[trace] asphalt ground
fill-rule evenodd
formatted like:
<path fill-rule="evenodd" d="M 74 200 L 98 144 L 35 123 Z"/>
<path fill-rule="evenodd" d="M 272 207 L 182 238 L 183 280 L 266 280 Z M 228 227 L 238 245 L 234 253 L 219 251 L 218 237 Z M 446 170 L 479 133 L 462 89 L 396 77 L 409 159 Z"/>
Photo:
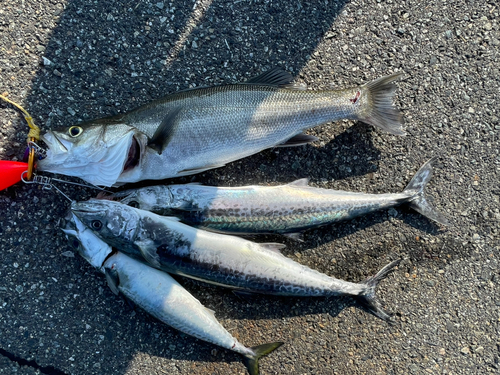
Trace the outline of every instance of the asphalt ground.
<path fill-rule="evenodd" d="M 395 137 L 361 123 L 347 121 L 327 124 L 310 131 L 319 141 L 297 148 L 269 150 L 221 168 L 174 182 L 196 181 L 214 185 L 280 184 L 308 176 L 313 186 L 371 193 L 400 192 L 423 162 L 436 155 L 440 160 L 427 190 L 437 208 L 450 219 L 450 227 L 439 227 L 408 208 L 400 207 L 306 233 L 304 244 L 273 237 L 258 239 L 286 241 L 285 255 L 314 269 L 348 281 L 362 281 L 393 259 L 404 259 L 398 269 L 381 284 L 378 292 L 386 309 L 395 313 L 392 326 L 363 311 L 350 299 L 317 300 L 261 297 L 243 301 L 227 290 L 183 279 L 179 279 L 204 305 L 216 311 L 217 319 L 246 346 L 281 340 L 286 344 L 261 361 L 262 374 L 479 374 L 499 372 L 500 277 L 499 272 L 500 234 L 499 74 L 499 7 L 496 1 L 226 1 L 112 1 L 0 0 L 0 91 L 25 106 L 43 130 L 119 113 L 180 89 L 243 81 L 277 65 L 314 89 L 352 86 L 400 70 L 406 74 L 398 83 L 396 103 L 405 116 L 407 137 Z M 59 193 L 20 183 L 0 193 L 0 374 L 245 374 L 245 369 L 238 355 L 173 330 L 110 292 L 103 277 L 72 251 L 58 226 L 69 205 Z M 4 105 L 0 107 L 0 160 L 22 159 L 27 127 L 22 117 Z M 57 184 L 73 199 L 88 199 L 95 191 Z"/>

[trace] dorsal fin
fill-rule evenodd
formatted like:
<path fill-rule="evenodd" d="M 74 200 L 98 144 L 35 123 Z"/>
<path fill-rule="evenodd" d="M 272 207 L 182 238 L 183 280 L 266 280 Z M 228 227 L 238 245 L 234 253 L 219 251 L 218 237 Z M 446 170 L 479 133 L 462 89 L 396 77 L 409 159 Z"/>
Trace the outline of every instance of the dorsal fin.
<path fill-rule="evenodd" d="M 303 178 L 296 180 L 287 184 L 288 185 L 294 186 L 307 187 L 309 182 L 309 178 Z"/>
<path fill-rule="evenodd" d="M 258 244 L 262 247 L 263 247 L 268 250 L 272 251 L 278 254 L 282 255 L 281 252 L 282 249 L 286 248 L 286 245 L 279 243 L 262 243 Z"/>
<path fill-rule="evenodd" d="M 293 81 L 293 76 L 289 73 L 281 69 L 276 67 L 261 74 L 247 81 L 246 84 L 259 84 L 277 86 L 281 86 L 288 85 Z"/>
<path fill-rule="evenodd" d="M 172 138 L 179 121 L 176 120 L 183 107 L 179 106 L 171 110 L 164 118 L 161 123 L 158 127 L 153 136 L 148 142 L 147 146 L 157 151 L 161 156 L 161 154 L 167 146 Z"/>
<path fill-rule="evenodd" d="M 210 313 L 211 315 L 215 317 L 215 311 L 209 308 L 205 307 L 206 311 Z"/>

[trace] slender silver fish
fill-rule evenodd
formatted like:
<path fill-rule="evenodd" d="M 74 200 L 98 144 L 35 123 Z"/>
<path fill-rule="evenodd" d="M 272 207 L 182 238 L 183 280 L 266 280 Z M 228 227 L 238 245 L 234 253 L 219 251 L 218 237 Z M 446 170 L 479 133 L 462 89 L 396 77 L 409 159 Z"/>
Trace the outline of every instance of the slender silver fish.
<path fill-rule="evenodd" d="M 306 130 L 328 122 L 343 119 L 359 120 L 371 124 L 394 134 L 403 135 L 400 112 L 393 106 L 393 97 L 396 87 L 393 82 L 402 74 L 398 73 L 350 89 L 320 91 L 300 90 L 289 82 L 294 78 L 289 74 L 278 69 L 273 69 L 246 83 L 188 90 L 172 94 L 124 114 L 48 132 L 42 138 L 49 147 L 46 158 L 38 162 L 38 169 L 46 171 L 79 177 L 95 185 L 109 186 L 145 180 L 156 180 L 194 174 L 218 167 L 275 146 L 292 146 L 305 144 L 317 139 L 302 133 Z"/>
<path fill-rule="evenodd" d="M 301 179 L 286 185 L 276 186 L 250 186 L 233 188 L 206 186 L 194 184 L 163 186 L 152 186 L 115 193 L 110 197 L 125 204 L 162 215 L 173 215 L 179 217 L 186 224 L 217 232 L 242 234 L 279 233 L 298 239 L 303 230 L 353 218 L 357 216 L 403 204 L 408 204 L 423 215 L 444 225 L 448 221 L 428 203 L 424 195 L 424 189 L 431 177 L 433 171 L 432 164 L 435 159 L 431 159 L 420 168 L 403 192 L 394 194 L 370 194 L 340 191 L 310 187 L 307 179 Z"/>
<path fill-rule="evenodd" d="M 177 218 L 160 216 L 151 212 L 137 209 L 114 201 L 93 199 L 89 201 L 72 203 L 71 211 L 109 244 L 136 257 L 144 258 L 153 266 L 168 272 L 219 285 L 233 288 L 248 292 L 288 296 L 310 296 L 314 297 L 347 295 L 355 297 L 366 308 L 381 319 L 387 320 L 391 317 L 383 310 L 375 294 L 376 285 L 400 262 L 396 261 L 386 266 L 374 276 L 361 283 L 354 283 L 336 279 L 302 265 L 282 255 L 279 251 L 284 245 L 275 243 L 259 244 L 237 237 L 210 232 L 194 228 L 179 222 Z"/>
<path fill-rule="evenodd" d="M 109 286 L 115 294 L 121 293 L 160 321 L 184 333 L 233 351 L 242 355 L 246 366 L 251 375 L 259 374 L 258 361 L 260 357 L 267 354 L 282 345 L 281 341 L 248 348 L 237 341 L 216 319 L 213 311 L 206 308 L 167 273 L 153 268 L 139 261 L 119 252 L 113 252 L 110 246 L 99 238 L 76 217 L 72 215 L 64 231 L 77 251 L 93 266 L 105 273 Z"/>

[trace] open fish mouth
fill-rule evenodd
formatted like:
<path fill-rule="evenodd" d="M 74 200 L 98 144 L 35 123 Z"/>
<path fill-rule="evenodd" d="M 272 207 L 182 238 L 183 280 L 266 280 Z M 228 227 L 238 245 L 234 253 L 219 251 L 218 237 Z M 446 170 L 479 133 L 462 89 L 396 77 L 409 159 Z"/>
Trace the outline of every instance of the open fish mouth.
<path fill-rule="evenodd" d="M 48 130 L 46 134 L 42 135 L 41 139 L 48 147 L 48 151 L 54 154 L 66 153 L 68 152 L 68 148 L 64 145 L 63 141 L 58 137 L 57 137 L 56 133 L 51 130 Z"/>
<path fill-rule="evenodd" d="M 127 157 L 122 173 L 128 171 L 132 169 L 138 165 L 140 161 L 140 146 L 135 136 L 133 136 L 132 139 L 131 145 L 130 145 Z"/>

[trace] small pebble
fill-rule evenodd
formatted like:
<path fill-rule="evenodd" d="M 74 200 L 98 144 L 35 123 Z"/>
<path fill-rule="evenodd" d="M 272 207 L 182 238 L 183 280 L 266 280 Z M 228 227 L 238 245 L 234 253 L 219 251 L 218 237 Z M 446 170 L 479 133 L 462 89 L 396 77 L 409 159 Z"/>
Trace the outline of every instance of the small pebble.
<path fill-rule="evenodd" d="M 74 258 L 74 254 L 73 252 L 68 250 L 69 251 L 66 251 L 60 254 L 63 256 L 67 257 Z"/>
<path fill-rule="evenodd" d="M 394 217 L 396 217 L 398 213 L 396 209 L 392 208 L 391 207 L 388 211 L 389 216 Z"/>
<path fill-rule="evenodd" d="M 49 66 L 53 64 L 53 62 L 44 56 L 42 57 L 43 65 L 45 66 Z"/>

